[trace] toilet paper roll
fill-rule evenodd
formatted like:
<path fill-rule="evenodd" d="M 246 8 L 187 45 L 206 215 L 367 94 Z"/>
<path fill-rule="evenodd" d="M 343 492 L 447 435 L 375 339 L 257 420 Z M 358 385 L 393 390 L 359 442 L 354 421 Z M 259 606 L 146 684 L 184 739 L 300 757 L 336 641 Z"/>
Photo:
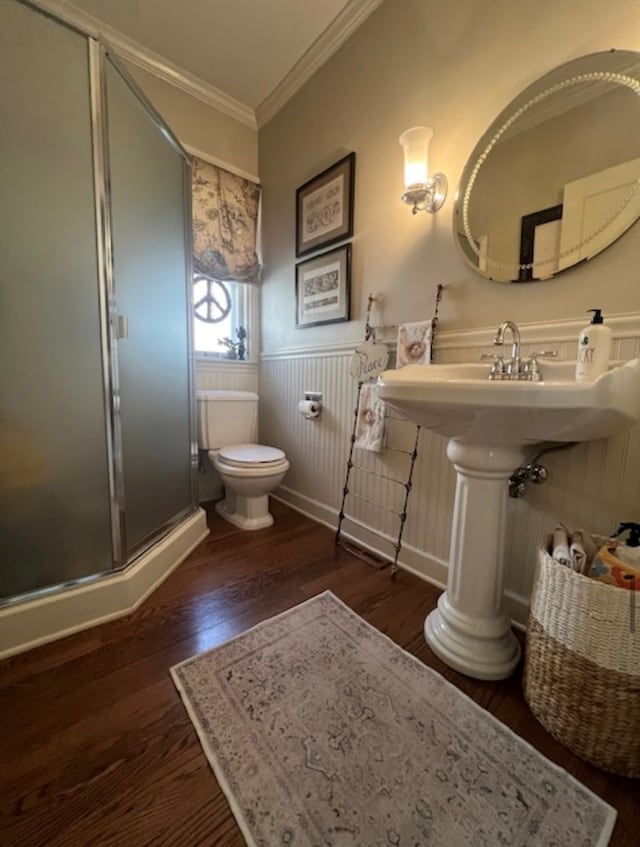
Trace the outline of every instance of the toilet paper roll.
<path fill-rule="evenodd" d="M 301 414 L 308 418 L 317 418 L 320 413 L 320 404 L 316 401 L 303 400 L 299 402 L 298 409 Z"/>

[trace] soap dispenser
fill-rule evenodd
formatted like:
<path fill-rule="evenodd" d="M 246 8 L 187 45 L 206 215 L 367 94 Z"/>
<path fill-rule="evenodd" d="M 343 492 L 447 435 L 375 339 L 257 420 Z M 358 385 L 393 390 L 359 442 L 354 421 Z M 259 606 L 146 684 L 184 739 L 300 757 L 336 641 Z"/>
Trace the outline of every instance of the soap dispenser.
<path fill-rule="evenodd" d="M 608 370 L 612 339 L 612 330 L 604 324 L 601 309 L 591 309 L 587 311 L 594 313 L 590 324 L 579 333 L 575 381 L 584 382 L 592 382 Z"/>

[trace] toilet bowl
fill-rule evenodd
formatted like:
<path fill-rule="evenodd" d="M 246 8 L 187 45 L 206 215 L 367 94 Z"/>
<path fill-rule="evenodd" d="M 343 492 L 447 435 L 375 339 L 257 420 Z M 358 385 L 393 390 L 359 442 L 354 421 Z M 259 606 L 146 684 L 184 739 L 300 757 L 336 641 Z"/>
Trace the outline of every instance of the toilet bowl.
<path fill-rule="evenodd" d="M 257 416 L 258 396 L 254 392 L 215 390 L 197 391 L 199 430 L 199 445 L 207 454 L 224 486 L 225 496 L 223 500 L 216 503 L 216 510 L 225 520 L 244 530 L 256 530 L 272 525 L 274 520 L 269 511 L 269 493 L 281 482 L 289 468 L 289 463 L 284 452 L 276 448 L 257 444 Z"/>
<path fill-rule="evenodd" d="M 229 522 L 245 530 L 254 530 L 272 525 L 274 520 L 269 511 L 268 493 L 281 482 L 289 468 L 289 463 L 283 451 L 275 448 L 254 444 L 243 444 L 230 446 L 208 453 L 224 484 L 225 492 L 225 499 L 215 504 L 216 511 Z"/>

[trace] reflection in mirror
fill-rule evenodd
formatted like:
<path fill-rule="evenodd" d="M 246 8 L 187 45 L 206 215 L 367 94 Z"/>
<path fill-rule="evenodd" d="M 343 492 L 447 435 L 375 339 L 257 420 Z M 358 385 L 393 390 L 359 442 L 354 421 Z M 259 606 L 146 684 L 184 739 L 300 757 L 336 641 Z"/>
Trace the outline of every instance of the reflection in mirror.
<path fill-rule="evenodd" d="M 455 238 L 469 264 L 485 277 L 504 282 L 546 279 L 596 255 L 612 243 L 640 217 L 640 54 L 632 51 L 611 51 L 585 56 L 557 68 L 527 88 L 496 119 L 476 145 L 463 172 L 454 210 Z"/>

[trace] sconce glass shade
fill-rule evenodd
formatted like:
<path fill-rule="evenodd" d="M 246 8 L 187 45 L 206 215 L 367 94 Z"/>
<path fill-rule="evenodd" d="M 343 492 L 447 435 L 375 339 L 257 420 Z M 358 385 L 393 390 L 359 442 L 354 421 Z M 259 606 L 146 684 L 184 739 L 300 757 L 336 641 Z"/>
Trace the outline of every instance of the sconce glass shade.
<path fill-rule="evenodd" d="M 428 162 L 428 150 L 429 144 L 434 134 L 432 129 L 428 127 L 414 127 L 405 131 L 400 137 L 399 142 L 403 148 L 404 156 L 405 192 L 402 196 L 403 201 L 412 206 L 414 214 L 420 211 L 436 212 L 443 204 L 447 194 L 447 181 L 445 176 L 439 173 L 429 177 Z"/>
<path fill-rule="evenodd" d="M 404 152 L 405 187 L 409 188 L 415 185 L 425 185 L 428 175 L 428 150 L 429 144 L 434 134 L 432 129 L 427 127 L 414 127 L 403 132 L 399 140 Z"/>

